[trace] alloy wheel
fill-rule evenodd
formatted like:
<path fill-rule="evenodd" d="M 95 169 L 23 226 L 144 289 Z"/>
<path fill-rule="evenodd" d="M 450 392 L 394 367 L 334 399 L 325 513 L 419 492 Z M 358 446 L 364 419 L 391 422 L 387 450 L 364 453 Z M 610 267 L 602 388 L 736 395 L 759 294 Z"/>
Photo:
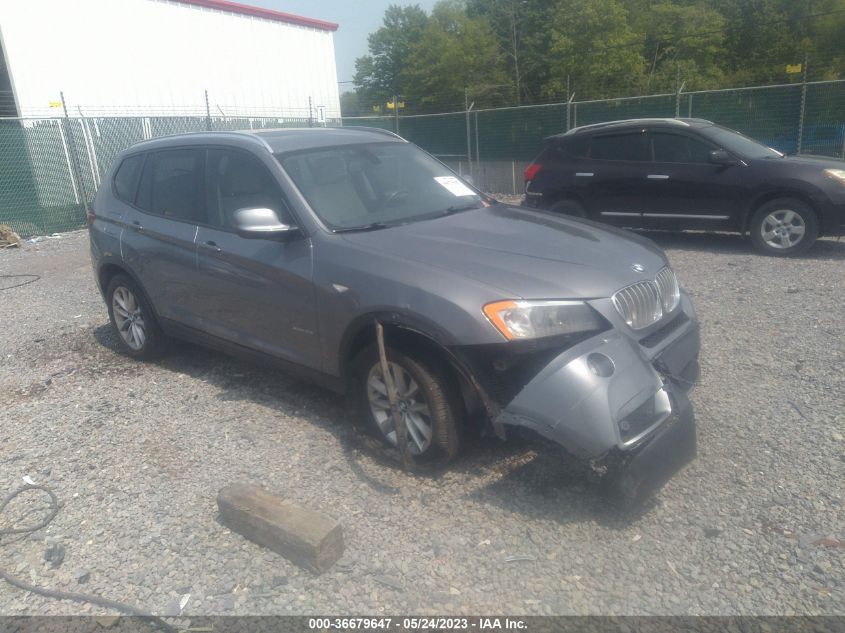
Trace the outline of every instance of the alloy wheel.
<path fill-rule="evenodd" d="M 772 211 L 764 218 L 760 226 L 761 235 L 765 243 L 772 248 L 780 250 L 791 248 L 797 245 L 804 238 L 806 227 L 803 217 L 795 211 L 786 209 Z"/>
<path fill-rule="evenodd" d="M 112 296 L 112 308 L 116 327 L 124 341 L 131 349 L 136 351 L 142 348 L 147 338 L 146 326 L 140 306 L 132 291 L 124 286 L 119 286 L 114 289 Z"/>
<path fill-rule="evenodd" d="M 388 362 L 388 368 L 393 379 L 397 394 L 399 414 L 408 431 L 408 449 L 411 454 L 420 455 L 430 447 L 433 435 L 433 423 L 431 410 L 423 392 L 419 385 L 405 369 L 396 363 Z M 367 380 L 367 396 L 371 412 L 380 430 L 392 445 L 397 446 L 396 430 L 392 418 L 385 382 L 380 363 L 376 363 L 370 370 Z"/>

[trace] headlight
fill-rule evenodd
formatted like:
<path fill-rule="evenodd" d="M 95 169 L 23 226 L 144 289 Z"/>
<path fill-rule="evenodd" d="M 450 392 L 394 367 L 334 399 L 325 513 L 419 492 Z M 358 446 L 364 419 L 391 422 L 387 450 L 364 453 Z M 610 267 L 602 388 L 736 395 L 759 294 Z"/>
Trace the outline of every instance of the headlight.
<path fill-rule="evenodd" d="M 500 301 L 485 305 L 483 309 L 485 315 L 502 335 L 509 340 L 531 339 L 603 329 L 604 324 L 603 319 L 585 303 L 580 301 Z"/>
<path fill-rule="evenodd" d="M 824 171 L 826 175 L 840 182 L 840 184 L 845 185 L 845 169 L 826 169 Z"/>

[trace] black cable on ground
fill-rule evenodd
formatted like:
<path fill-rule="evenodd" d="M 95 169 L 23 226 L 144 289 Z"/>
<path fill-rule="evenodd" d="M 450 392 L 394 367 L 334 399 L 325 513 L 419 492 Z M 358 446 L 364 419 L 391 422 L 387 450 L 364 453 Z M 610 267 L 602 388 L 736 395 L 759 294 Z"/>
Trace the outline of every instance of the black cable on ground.
<path fill-rule="evenodd" d="M 91 594 L 55 590 L 38 587 L 13 576 L 0 566 L 0 577 L 10 584 L 20 589 L 50 598 L 88 603 L 115 610 L 147 620 L 155 626 L 169 633 L 176 630 L 160 618 L 136 607 L 117 601 Z M 40 485 L 26 484 L 15 490 L 4 498 L 0 504 L 0 515 L 8 504 L 22 493 L 33 490 L 40 490 L 47 494 L 50 498 L 49 512 L 45 518 L 35 525 L 17 528 L 0 528 L 0 537 L 17 534 L 30 534 L 47 526 L 55 517 L 60 509 L 58 500 L 54 492 L 48 488 Z"/>
<path fill-rule="evenodd" d="M 13 275 L 0 275 L 0 279 L 6 279 L 25 278 L 25 280 L 21 282 L 8 286 L 4 286 L 0 287 L 0 291 L 7 290 L 27 285 L 35 282 L 39 280 L 41 276 L 34 274 L 15 274 Z"/>

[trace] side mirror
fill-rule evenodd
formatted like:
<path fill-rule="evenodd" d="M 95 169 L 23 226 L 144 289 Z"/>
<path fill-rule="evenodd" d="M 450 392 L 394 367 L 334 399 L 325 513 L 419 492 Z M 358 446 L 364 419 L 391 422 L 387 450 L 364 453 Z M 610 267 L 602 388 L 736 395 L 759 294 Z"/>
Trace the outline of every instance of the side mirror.
<path fill-rule="evenodd" d="M 732 155 L 726 151 L 721 149 L 716 150 L 712 150 L 709 155 L 709 163 L 725 166 L 732 166 L 739 165 L 740 161 Z"/>
<path fill-rule="evenodd" d="M 233 216 L 235 229 L 239 236 L 252 239 L 275 239 L 289 237 L 298 233 L 299 229 L 295 226 L 282 223 L 273 209 L 261 207 L 243 208 L 236 211 Z"/>

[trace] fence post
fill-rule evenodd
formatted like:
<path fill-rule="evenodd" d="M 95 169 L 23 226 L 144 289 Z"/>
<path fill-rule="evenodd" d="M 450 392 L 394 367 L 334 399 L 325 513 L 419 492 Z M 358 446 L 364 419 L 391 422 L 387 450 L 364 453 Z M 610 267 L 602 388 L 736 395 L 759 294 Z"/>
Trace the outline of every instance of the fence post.
<path fill-rule="evenodd" d="M 799 124 L 797 144 L 796 154 L 801 154 L 802 150 L 805 114 L 807 89 L 807 76 L 808 54 L 805 53 L 803 72 L 802 90 L 801 97 L 799 119 Z"/>
<path fill-rule="evenodd" d="M 676 93 L 675 115 L 675 119 L 680 117 L 680 101 L 682 92 L 686 82 L 681 82 L 678 89 Z"/>
<path fill-rule="evenodd" d="M 468 88 L 465 88 L 465 118 L 466 138 L 467 150 L 468 172 L 471 178 L 473 176 L 472 161 L 471 133 L 470 116 L 471 107 L 468 101 Z"/>
<path fill-rule="evenodd" d="M 207 131 L 211 131 L 213 126 L 212 125 L 212 121 L 210 113 L 210 105 L 209 100 L 208 91 L 207 88 L 204 92 L 206 111 L 206 127 Z"/>
<path fill-rule="evenodd" d="M 64 115 L 64 125 L 62 126 L 63 132 L 66 138 L 66 142 L 70 149 L 74 174 L 77 181 L 79 190 L 81 193 L 83 204 L 87 206 L 88 200 L 87 193 L 79 162 L 79 157 L 77 151 L 73 134 L 70 129 L 69 116 L 63 91 L 59 91 Z"/>
<path fill-rule="evenodd" d="M 693 93 L 689 93 L 688 96 L 688 118 L 692 118 L 693 104 Z"/>
<path fill-rule="evenodd" d="M 395 122 L 395 132 L 398 136 L 400 132 L 399 123 L 399 108 L 398 95 L 393 95 L 394 116 Z"/>

